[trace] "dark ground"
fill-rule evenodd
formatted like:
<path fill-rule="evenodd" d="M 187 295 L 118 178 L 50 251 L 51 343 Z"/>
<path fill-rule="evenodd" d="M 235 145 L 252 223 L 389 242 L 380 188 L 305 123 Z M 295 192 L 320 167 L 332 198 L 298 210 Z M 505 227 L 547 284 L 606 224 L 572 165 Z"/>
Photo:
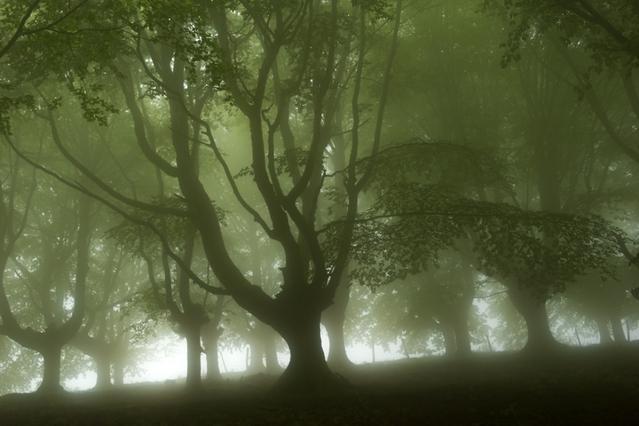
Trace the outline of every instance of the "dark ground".
<path fill-rule="evenodd" d="M 639 346 L 622 348 L 605 348 L 565 349 L 552 356 L 536 357 L 519 354 L 492 354 L 476 355 L 466 360 L 427 359 L 401 361 L 356 367 L 348 376 L 353 387 L 339 395 L 316 397 L 273 395 L 268 389 L 274 378 L 262 376 L 227 382 L 208 388 L 196 396 L 187 396 L 174 384 L 129 386 L 109 393 L 87 392 L 72 394 L 56 401 L 39 398 L 32 395 L 8 395 L 0 398 L 0 425 L 280 425 L 561 425 L 567 424 L 608 425 L 639 425 Z"/>

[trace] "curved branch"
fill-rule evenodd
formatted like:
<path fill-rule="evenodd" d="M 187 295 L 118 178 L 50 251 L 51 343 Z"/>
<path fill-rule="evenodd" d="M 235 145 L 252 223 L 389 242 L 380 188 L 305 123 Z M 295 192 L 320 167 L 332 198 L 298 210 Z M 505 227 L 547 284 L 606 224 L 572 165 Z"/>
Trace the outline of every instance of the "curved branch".
<path fill-rule="evenodd" d="M 568 9 L 572 11 L 583 19 L 600 27 L 607 33 L 629 53 L 639 59 L 639 49 L 621 30 L 617 28 L 601 13 L 586 0 L 576 0 L 583 8 L 585 12 L 577 8 L 568 6 Z"/>
<path fill-rule="evenodd" d="M 49 111 L 48 118 L 51 128 L 54 143 L 65 158 L 86 177 L 88 178 L 102 190 L 112 197 L 119 201 L 132 207 L 158 214 L 167 214 L 182 217 L 186 217 L 188 212 L 174 208 L 153 205 L 133 199 L 122 194 L 111 187 L 94 174 L 91 170 L 69 152 L 64 145 L 60 136 L 51 111 Z"/>
<path fill-rule="evenodd" d="M 167 254 L 186 272 L 194 283 L 210 293 L 224 295 L 229 294 L 226 290 L 209 285 L 195 274 L 182 260 L 178 255 L 171 250 L 168 240 L 164 234 L 153 224 L 130 214 L 105 198 L 94 193 L 83 186 L 68 180 L 42 165 L 32 160 L 19 150 L 9 138 L 5 137 L 6 141 L 17 155 L 33 167 L 50 176 L 67 186 L 84 194 L 96 200 L 121 216 L 133 224 L 145 227 L 158 237 L 164 249 L 167 250 Z"/>
<path fill-rule="evenodd" d="M 612 141 L 620 150 L 634 161 L 639 163 L 639 151 L 626 143 L 615 128 L 601 102 L 592 88 L 587 86 L 580 74 L 579 70 L 567 51 L 563 46 L 557 45 L 559 52 L 563 57 L 577 79 L 581 85 L 588 87 L 584 95 L 590 105 L 593 112 L 602 125 Z"/>
<path fill-rule="evenodd" d="M 211 130 L 209 123 L 191 114 L 185 106 L 184 107 L 190 117 L 204 127 L 205 133 L 209 142 L 208 145 L 214 153 L 215 157 L 222 166 L 226 178 L 230 185 L 234 195 L 243 208 L 251 215 L 258 224 L 262 227 L 269 237 L 274 238 L 273 231 L 261 216 L 243 197 L 238 187 L 227 163 L 220 151 Z"/>
<path fill-rule="evenodd" d="M 25 27 L 27 22 L 42 1 L 43 0 L 34 0 L 29 6 L 23 15 L 14 33 L 4 46 L 0 50 L 0 58 L 7 54 L 9 50 L 13 47 L 19 38 L 25 34 Z"/>
<path fill-rule="evenodd" d="M 48 23 L 40 27 L 37 27 L 23 32 L 22 35 L 29 35 L 44 31 L 51 30 L 57 25 L 69 17 L 84 5 L 90 1 L 88 0 L 82 0 L 72 7 L 59 17 L 51 22 Z"/>
<path fill-rule="evenodd" d="M 70 318 L 64 325 L 61 331 L 64 336 L 65 340 L 69 340 L 77 333 L 81 326 L 84 319 L 86 304 L 86 283 L 89 270 L 89 255 L 91 232 L 90 199 L 87 197 L 80 201 L 79 214 L 79 223 L 76 246 L 77 255 L 76 264 L 74 292 L 73 296 L 74 302 L 72 313 Z"/>
<path fill-rule="evenodd" d="M 144 123 L 144 117 L 137 104 L 133 82 L 132 74 L 128 68 L 124 71 L 119 70 L 113 66 L 115 72 L 126 102 L 132 117 L 133 121 L 136 140 L 140 149 L 147 159 L 166 174 L 172 177 L 177 177 L 177 168 L 172 165 L 158 154 L 148 141 L 146 134 Z"/>
<path fill-rule="evenodd" d="M 383 123 L 387 101 L 390 90 L 390 84 L 392 77 L 392 69 L 394 64 L 398 46 L 399 30 L 401 22 L 402 4 L 402 0 L 397 0 L 395 15 L 395 22 L 393 30 L 391 45 L 387 60 L 384 76 L 382 92 L 379 103 L 373 141 L 373 145 L 371 157 L 374 157 L 379 150 L 381 142 L 381 136 Z M 357 184 L 357 188 L 360 189 L 364 186 L 374 171 L 375 165 L 374 159 L 369 165 L 363 176 Z"/>

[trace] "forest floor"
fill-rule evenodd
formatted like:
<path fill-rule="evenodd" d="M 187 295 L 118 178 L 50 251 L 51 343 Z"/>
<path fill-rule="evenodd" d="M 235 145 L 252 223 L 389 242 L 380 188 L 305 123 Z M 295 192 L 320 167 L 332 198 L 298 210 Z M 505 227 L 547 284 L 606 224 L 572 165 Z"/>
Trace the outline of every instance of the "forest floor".
<path fill-rule="evenodd" d="M 465 359 L 425 358 L 357 366 L 345 375 L 353 386 L 341 393 L 314 397 L 276 394 L 269 390 L 275 378 L 263 375 L 228 381 L 209 386 L 195 396 L 184 393 L 179 384 L 131 385 L 108 392 L 89 391 L 69 394 L 54 400 L 31 395 L 6 395 L 0 399 L 0 425 L 224 425 L 559 425 L 639 425 L 639 345 L 622 347 L 566 349 L 544 357 L 520 354 L 477 354 Z"/>

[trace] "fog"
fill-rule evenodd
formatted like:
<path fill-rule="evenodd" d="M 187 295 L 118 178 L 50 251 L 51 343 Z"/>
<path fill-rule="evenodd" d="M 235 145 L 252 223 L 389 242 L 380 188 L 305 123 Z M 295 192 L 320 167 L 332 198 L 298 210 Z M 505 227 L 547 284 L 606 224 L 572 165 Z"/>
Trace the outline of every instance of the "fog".
<path fill-rule="evenodd" d="M 559 424 L 598 419 L 626 424 L 636 404 L 639 350 L 639 6 L 635 0 L 449 0 L 0 0 L 0 424 L 181 424 L 495 424 Z"/>

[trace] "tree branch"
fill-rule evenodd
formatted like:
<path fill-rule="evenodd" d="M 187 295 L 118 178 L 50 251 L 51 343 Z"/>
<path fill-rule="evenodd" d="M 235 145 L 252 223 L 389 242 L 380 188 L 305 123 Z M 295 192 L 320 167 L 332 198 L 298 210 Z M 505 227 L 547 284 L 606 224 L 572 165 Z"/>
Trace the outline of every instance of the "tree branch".
<path fill-rule="evenodd" d="M 78 159 L 76 158 L 67 150 L 62 141 L 53 117 L 50 110 L 47 119 L 50 123 L 53 140 L 55 144 L 64 157 L 85 176 L 88 178 L 102 190 L 115 199 L 123 203 L 135 208 L 159 214 L 167 214 L 182 217 L 186 217 L 188 212 L 175 208 L 152 205 L 126 196 L 117 191 L 103 181 Z"/>
<path fill-rule="evenodd" d="M 15 31 L 11 37 L 7 42 L 0 50 L 0 58 L 7 54 L 9 50 L 13 47 L 19 38 L 25 34 L 25 27 L 27 22 L 42 1 L 43 0 L 34 0 L 29 6 L 21 18 Z"/>
<path fill-rule="evenodd" d="M 96 200 L 132 223 L 146 228 L 152 231 L 159 239 L 163 247 L 167 253 L 189 276 L 193 280 L 195 284 L 214 294 L 229 294 L 226 290 L 211 286 L 198 277 L 192 270 L 186 266 L 180 257 L 171 250 L 170 245 L 165 235 L 153 224 L 130 214 L 105 198 L 94 193 L 81 185 L 68 180 L 42 165 L 32 160 L 18 149 L 9 138 L 5 137 L 6 141 L 17 155 L 31 165 L 42 172 L 67 186 L 80 192 Z"/>
<path fill-rule="evenodd" d="M 149 161 L 169 176 L 173 177 L 177 177 L 177 168 L 172 165 L 158 154 L 148 141 L 144 124 L 145 120 L 143 115 L 137 103 L 135 93 L 132 74 L 127 67 L 125 71 L 119 70 L 113 66 L 115 72 L 133 121 L 136 140 L 141 151 Z"/>

